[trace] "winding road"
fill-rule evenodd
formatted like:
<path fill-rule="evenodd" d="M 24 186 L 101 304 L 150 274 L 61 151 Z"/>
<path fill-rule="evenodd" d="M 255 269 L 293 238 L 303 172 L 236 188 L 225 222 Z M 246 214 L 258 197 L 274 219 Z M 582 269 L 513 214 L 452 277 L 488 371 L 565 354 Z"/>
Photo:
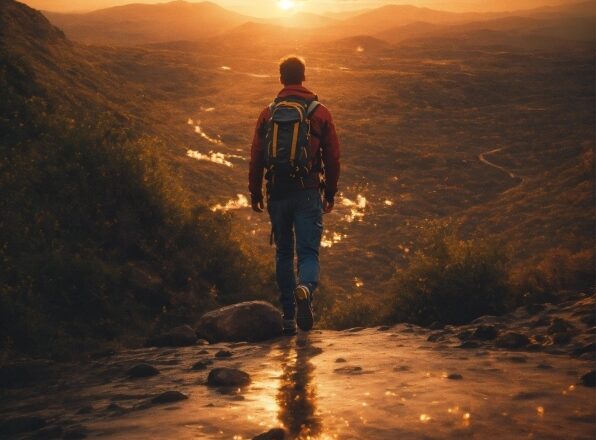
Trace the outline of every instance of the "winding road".
<path fill-rule="evenodd" d="M 485 157 L 503 151 L 509 148 L 501 147 L 479 154 L 477 159 L 482 163 L 488 166 L 496 169 L 508 175 L 511 179 L 518 180 L 517 184 L 510 188 L 505 191 L 506 192 L 511 190 L 519 186 L 525 182 L 525 178 L 517 175 L 511 171 L 502 166 L 496 164 L 490 161 Z"/>

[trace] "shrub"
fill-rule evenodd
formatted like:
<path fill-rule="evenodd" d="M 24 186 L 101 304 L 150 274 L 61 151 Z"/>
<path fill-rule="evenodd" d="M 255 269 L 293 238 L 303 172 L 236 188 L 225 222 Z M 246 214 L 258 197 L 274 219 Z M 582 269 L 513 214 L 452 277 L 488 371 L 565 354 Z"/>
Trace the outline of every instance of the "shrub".
<path fill-rule="evenodd" d="M 495 244 L 485 240 L 460 240 L 457 236 L 457 228 L 444 222 L 428 221 L 420 229 L 420 239 L 419 248 L 410 259 L 406 267 L 397 270 L 390 288 L 391 296 L 390 321 L 405 321 L 426 325 L 436 322 L 454 324 L 464 324 L 484 314 L 499 314 L 504 312 L 509 293 L 508 278 L 508 259 L 506 254 Z"/>

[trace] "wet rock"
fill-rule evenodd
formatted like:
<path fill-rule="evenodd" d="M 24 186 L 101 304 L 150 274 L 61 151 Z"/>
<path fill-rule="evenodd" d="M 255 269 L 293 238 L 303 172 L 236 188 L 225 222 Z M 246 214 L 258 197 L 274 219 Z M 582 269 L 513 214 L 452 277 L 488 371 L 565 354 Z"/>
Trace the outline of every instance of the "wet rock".
<path fill-rule="evenodd" d="M 53 439 L 62 438 L 63 432 L 63 428 L 60 426 L 50 426 L 52 427 L 47 427 L 37 431 L 33 438 L 36 439 Z"/>
<path fill-rule="evenodd" d="M 266 432 L 253 437 L 253 440 L 285 440 L 286 438 L 286 431 L 282 428 L 275 428 Z"/>
<path fill-rule="evenodd" d="M 46 421 L 40 417 L 32 416 L 20 416 L 18 417 L 10 418 L 0 423 L 0 435 L 12 435 L 24 433 L 38 430 L 46 426 Z"/>
<path fill-rule="evenodd" d="M 155 404 L 163 404 L 172 403 L 188 399 L 188 396 L 178 391 L 171 390 L 173 391 L 167 391 L 160 394 L 151 399 L 151 402 Z"/>
<path fill-rule="evenodd" d="M 65 431 L 62 438 L 65 440 L 78 440 L 83 439 L 87 437 L 88 433 L 87 429 L 83 427 L 74 427 L 70 429 L 66 431 Z"/>
<path fill-rule="evenodd" d="M 126 410 L 125 408 L 115 403 L 111 403 L 106 407 L 106 411 L 113 413 L 121 414 L 125 412 Z"/>
<path fill-rule="evenodd" d="M 334 361 L 337 363 L 344 363 L 348 361 L 344 358 L 340 358 L 342 357 L 338 358 Z"/>
<path fill-rule="evenodd" d="M 555 318 L 550 326 L 548 327 L 547 332 L 548 334 L 565 333 L 573 329 L 573 325 L 566 320 L 561 318 Z"/>
<path fill-rule="evenodd" d="M 500 348 L 514 349 L 521 348 L 526 346 L 531 342 L 527 336 L 520 333 L 512 332 L 507 332 L 498 337 L 495 342 L 495 345 Z"/>
<path fill-rule="evenodd" d="M 463 378 L 463 376 L 461 374 L 457 373 L 452 373 L 447 375 L 447 379 L 452 380 L 462 380 Z"/>
<path fill-rule="evenodd" d="M 354 327 L 347 330 L 345 331 L 352 333 L 360 332 L 361 331 L 365 329 L 364 327 Z"/>
<path fill-rule="evenodd" d="M 472 335 L 472 331 L 468 329 L 461 331 L 458 333 L 456 335 L 457 338 L 463 341 L 469 340 L 470 339 Z"/>
<path fill-rule="evenodd" d="M 134 366 L 128 370 L 127 375 L 131 378 L 144 378 L 154 376 L 160 374 L 159 370 L 151 365 L 145 363 L 141 363 Z"/>
<path fill-rule="evenodd" d="M 251 301 L 237 304 L 218 309 L 203 315 L 197 324 L 196 329 L 197 337 L 207 339 L 210 343 L 226 341 L 233 342 L 242 341 L 257 342 L 277 337 L 282 335 L 282 318 L 280 313 L 272 304 L 262 301 Z"/>
<path fill-rule="evenodd" d="M 227 350 L 219 350 L 215 355 L 216 358 L 229 358 L 233 356 L 233 354 L 231 351 Z"/>
<path fill-rule="evenodd" d="M 472 321 L 471 324 L 475 325 L 482 324 L 494 324 L 499 322 L 500 318 L 496 316 L 492 315 L 484 315 Z"/>
<path fill-rule="evenodd" d="M 581 377 L 581 384 L 587 387 L 595 387 L 596 385 L 596 371 L 592 370 Z"/>
<path fill-rule="evenodd" d="M 570 334 L 566 332 L 562 333 L 557 333 L 553 335 L 553 343 L 559 345 L 563 345 L 567 344 L 571 342 L 572 338 L 571 334 Z"/>
<path fill-rule="evenodd" d="M 537 319 L 531 323 L 531 326 L 535 328 L 538 327 L 542 327 L 549 326 L 551 323 L 551 318 L 547 315 L 542 315 Z"/>
<path fill-rule="evenodd" d="M 596 343 L 593 342 L 588 344 L 577 348 L 573 351 L 573 355 L 576 356 L 580 356 L 586 353 L 596 353 Z"/>
<path fill-rule="evenodd" d="M 493 325 L 480 325 L 473 331 L 472 338 L 485 341 L 492 340 L 496 338 L 498 334 L 497 328 Z"/>
<path fill-rule="evenodd" d="M 209 365 L 210 365 L 214 362 L 211 360 L 200 360 L 193 365 L 191 369 L 193 370 L 197 370 L 198 371 L 207 369 Z"/>
<path fill-rule="evenodd" d="M 1 366 L 0 367 L 0 387 L 7 388 L 18 387 L 25 386 L 40 381 L 54 378 L 56 371 L 54 362 L 47 360 L 21 360 Z"/>
<path fill-rule="evenodd" d="M 362 367 L 358 366 L 347 366 L 339 368 L 338 368 L 334 370 L 335 373 L 342 374 L 354 375 L 363 373 L 363 371 Z"/>
<path fill-rule="evenodd" d="M 180 347 L 194 345 L 197 339 L 195 330 L 188 325 L 181 325 L 170 330 L 162 334 L 155 336 L 147 341 L 147 346 L 166 347 Z"/>
<path fill-rule="evenodd" d="M 480 347 L 480 344 L 477 342 L 470 340 L 469 340 L 461 343 L 458 347 L 458 348 L 467 349 L 471 349 Z"/>
<path fill-rule="evenodd" d="M 207 381 L 208 385 L 218 387 L 232 387 L 245 386 L 249 384 L 251 380 L 249 374 L 241 370 L 230 368 L 215 368 L 209 373 Z"/>
<path fill-rule="evenodd" d="M 437 342 L 443 339 L 444 339 L 445 335 L 441 332 L 437 332 L 429 335 L 427 339 L 428 342 Z"/>

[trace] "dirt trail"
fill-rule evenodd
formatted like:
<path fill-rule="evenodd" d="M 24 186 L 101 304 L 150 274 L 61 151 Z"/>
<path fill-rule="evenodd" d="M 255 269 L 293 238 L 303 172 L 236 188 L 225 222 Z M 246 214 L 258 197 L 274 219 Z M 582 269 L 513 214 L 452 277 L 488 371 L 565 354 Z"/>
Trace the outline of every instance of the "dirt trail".
<path fill-rule="evenodd" d="M 64 367 L 57 382 L 5 391 L 0 406 L 0 420 L 11 416 L 37 415 L 49 423 L 81 430 L 90 438 L 129 439 L 249 439 L 274 427 L 284 426 L 292 438 L 320 440 L 341 439 L 393 440 L 397 439 L 489 438 L 502 439 L 527 438 L 556 439 L 565 438 L 592 439 L 595 431 L 594 389 L 579 384 L 581 376 L 593 366 L 593 356 L 569 357 L 572 345 L 534 344 L 532 351 L 498 350 L 489 342 L 461 344 L 463 327 L 433 331 L 415 326 L 401 324 L 396 326 L 342 331 L 318 331 L 259 344 L 227 343 L 179 348 L 146 348 L 128 351 L 86 364 Z M 561 328 L 561 317 L 567 317 L 568 329 L 574 328 L 573 344 L 583 344 L 592 337 L 590 330 L 579 330 L 595 304 L 591 297 L 568 309 L 548 308 L 533 316 L 522 311 L 499 320 L 498 329 L 513 328 L 531 335 L 537 318 Z M 244 388 L 215 389 L 205 384 L 211 368 L 223 366 L 241 369 L 251 375 L 252 383 Z M 158 368 L 161 374 L 141 379 L 129 379 L 125 371 L 142 361 Z M 152 403 L 151 398 L 165 391 L 182 391 L 189 399 L 165 404 Z M 191 367 L 201 360 L 213 363 L 199 372 Z M 230 351 L 231 357 L 215 355 L 222 350 Z M 496 322 L 494 317 L 488 317 L 485 322 Z M 33 438 L 25 435 L 10 438 Z"/>

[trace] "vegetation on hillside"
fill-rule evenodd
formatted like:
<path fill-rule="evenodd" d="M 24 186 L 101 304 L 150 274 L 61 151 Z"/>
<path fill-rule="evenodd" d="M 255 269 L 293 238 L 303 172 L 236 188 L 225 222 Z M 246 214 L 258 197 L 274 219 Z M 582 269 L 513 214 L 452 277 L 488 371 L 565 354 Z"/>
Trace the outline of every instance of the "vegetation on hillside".
<path fill-rule="evenodd" d="M 126 115 L 109 112 L 96 102 L 87 101 L 86 108 L 70 106 L 53 93 L 29 59 L 15 56 L 4 46 L 0 54 L 0 339 L 4 351 L 62 356 L 77 351 L 88 351 L 102 343 L 131 335 L 143 336 L 162 327 L 192 322 L 199 314 L 210 308 L 248 298 L 269 298 L 264 281 L 269 279 L 269 272 L 243 251 L 232 235 L 230 218 L 193 203 L 177 180 L 159 158 L 160 139 L 140 137 L 138 132 L 130 130 Z"/>

